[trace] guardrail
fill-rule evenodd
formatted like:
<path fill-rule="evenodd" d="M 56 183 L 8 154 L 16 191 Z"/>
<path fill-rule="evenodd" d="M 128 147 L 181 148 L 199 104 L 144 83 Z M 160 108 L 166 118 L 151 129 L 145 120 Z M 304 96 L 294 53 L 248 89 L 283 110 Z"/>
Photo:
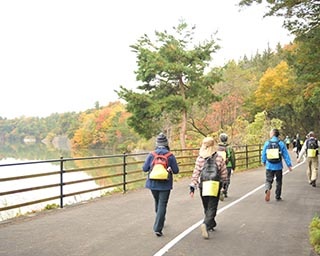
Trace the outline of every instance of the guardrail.
<path fill-rule="evenodd" d="M 74 158 L 63 158 L 51 160 L 24 162 L 0 165 L 0 212 L 7 211 L 14 209 L 46 202 L 54 202 L 59 201 L 59 205 L 55 206 L 62 208 L 69 203 L 64 202 L 67 197 L 73 197 L 94 192 L 99 191 L 99 195 L 89 195 L 89 199 L 94 197 L 101 196 L 116 191 L 121 191 L 124 193 L 129 190 L 142 187 L 146 178 L 146 173 L 143 173 L 141 169 L 148 152 L 143 153 L 111 155 Z M 261 145 L 246 145 L 234 147 L 236 153 L 237 167 L 237 171 L 259 166 L 261 162 Z M 180 168 L 180 172 L 178 176 L 191 175 L 199 149 L 186 149 L 182 150 L 172 150 L 176 157 Z M 37 199 L 23 201 L 18 203 L 8 203 L 7 197 L 31 193 L 36 194 Z M 54 169 L 50 171 L 42 171 L 41 165 L 53 165 Z M 35 179 L 39 179 L 41 183 L 36 185 L 29 186 Z M 31 165 L 31 172 L 26 174 L 22 171 Z M 20 171 L 15 171 L 16 175 L 9 175 L 19 167 Z M 77 177 L 79 173 L 85 174 L 85 177 Z M 76 187 L 80 184 L 86 184 L 86 186 Z M 19 187 L 15 184 L 20 181 Z M 5 170 L 5 174 L 1 172 Z M 50 189 L 50 193 L 46 192 Z"/>

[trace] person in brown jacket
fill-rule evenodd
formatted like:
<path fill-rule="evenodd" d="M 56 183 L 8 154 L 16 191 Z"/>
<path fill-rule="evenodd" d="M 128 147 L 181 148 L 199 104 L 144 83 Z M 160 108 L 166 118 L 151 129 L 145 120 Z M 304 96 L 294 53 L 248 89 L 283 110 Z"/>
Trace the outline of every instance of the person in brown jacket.
<path fill-rule="evenodd" d="M 217 210 L 219 201 L 220 193 L 223 188 L 224 182 L 227 182 L 228 176 L 226 164 L 222 157 L 215 150 L 214 143 L 214 139 L 211 137 L 207 137 L 203 139 L 199 154 L 195 162 L 195 166 L 193 172 L 190 185 L 190 196 L 193 197 L 195 189 L 199 188 L 205 216 L 203 222 L 200 227 L 203 238 L 208 239 L 209 235 L 208 231 L 213 231 L 217 224 L 215 220 Z"/>

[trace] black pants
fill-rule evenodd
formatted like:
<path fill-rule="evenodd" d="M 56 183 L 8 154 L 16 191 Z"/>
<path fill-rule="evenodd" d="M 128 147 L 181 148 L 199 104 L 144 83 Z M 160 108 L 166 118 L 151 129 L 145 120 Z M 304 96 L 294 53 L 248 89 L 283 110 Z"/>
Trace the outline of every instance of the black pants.
<path fill-rule="evenodd" d="M 271 190 L 272 188 L 272 184 L 275 176 L 276 180 L 276 188 L 275 193 L 276 199 L 280 199 L 281 198 L 282 186 L 282 179 L 283 177 L 282 170 L 275 170 L 277 171 L 271 170 L 266 170 L 266 175 L 265 190 Z"/>
<path fill-rule="evenodd" d="M 202 196 L 202 189 L 200 189 L 200 193 L 204 210 L 204 213 L 205 215 L 203 223 L 205 223 L 208 230 L 213 228 L 216 226 L 216 222 L 215 219 L 219 201 L 220 192 L 219 192 L 217 197 L 211 196 Z"/>

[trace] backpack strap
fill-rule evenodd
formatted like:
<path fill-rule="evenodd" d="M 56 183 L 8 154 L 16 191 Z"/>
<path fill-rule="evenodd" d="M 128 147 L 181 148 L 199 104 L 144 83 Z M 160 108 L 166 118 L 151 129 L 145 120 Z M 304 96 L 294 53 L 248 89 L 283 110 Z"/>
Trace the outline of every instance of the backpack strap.
<path fill-rule="evenodd" d="M 152 151 L 151 154 L 153 155 L 154 159 L 152 160 L 152 164 L 154 163 L 155 159 L 157 156 L 161 156 L 165 157 L 166 161 L 166 165 L 168 166 L 169 158 L 168 160 L 169 156 L 173 155 L 172 154 L 172 152 L 170 152 L 170 151 L 163 155 L 164 154 L 158 154 L 154 151 Z"/>

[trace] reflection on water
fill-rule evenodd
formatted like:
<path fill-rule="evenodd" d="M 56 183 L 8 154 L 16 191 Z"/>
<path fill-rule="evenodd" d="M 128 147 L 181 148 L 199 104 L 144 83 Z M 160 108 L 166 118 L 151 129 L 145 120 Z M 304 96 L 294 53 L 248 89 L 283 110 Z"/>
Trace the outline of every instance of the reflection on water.
<path fill-rule="evenodd" d="M 42 144 L 33 144 L 31 145 L 20 145 L 0 146 L 0 165 L 5 164 L 42 160 L 48 160 L 59 159 L 60 157 L 67 158 L 102 155 L 107 155 L 103 150 L 88 151 L 90 150 L 73 152 L 69 151 L 61 151 L 54 148 L 50 148 Z M 34 174 L 56 172 L 60 170 L 60 166 L 58 162 L 56 163 L 46 163 L 26 165 L 0 166 L 0 178 L 20 176 Z M 0 207 L 8 206 L 36 200 L 57 196 L 60 194 L 60 187 L 43 189 L 3 196 L 0 196 Z M 1 182 L 0 187 L 0 192 L 3 192 L 21 189 L 60 183 L 60 174 L 46 176 L 26 179 Z M 33 211 L 37 211 L 43 209 L 48 205 L 56 204 L 60 204 L 60 200 L 53 200 L 38 204 L 0 212 L 0 221 Z M 106 181 L 97 181 L 103 184 L 96 183 L 95 181 L 89 181 L 80 183 L 64 186 L 64 194 L 90 189 L 97 188 L 104 185 Z M 111 189 L 102 191 L 96 191 L 64 198 L 64 205 L 71 204 L 100 196 Z M 86 179 L 101 174 L 104 170 L 100 170 L 99 173 L 85 172 L 74 172 L 64 174 L 64 182 Z M 89 161 L 73 161 L 68 163 L 67 168 L 79 168 L 94 164 Z"/>

